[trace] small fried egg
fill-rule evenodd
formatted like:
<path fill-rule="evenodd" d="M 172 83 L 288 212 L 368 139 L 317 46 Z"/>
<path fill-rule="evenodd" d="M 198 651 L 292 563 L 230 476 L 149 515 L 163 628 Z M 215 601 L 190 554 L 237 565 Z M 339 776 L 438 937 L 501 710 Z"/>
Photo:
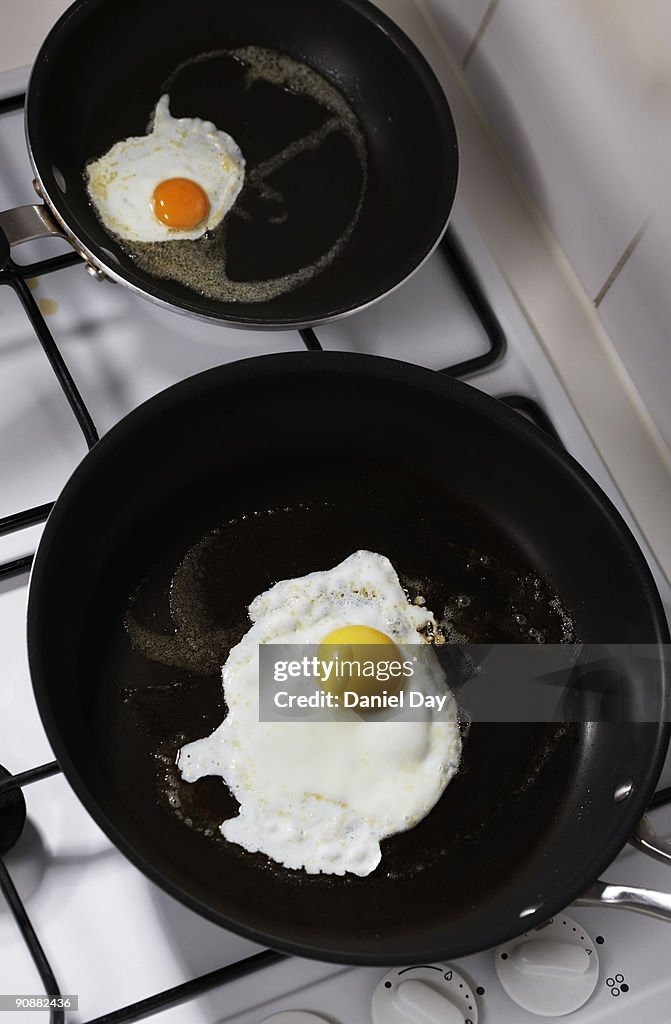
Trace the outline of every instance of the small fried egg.
<path fill-rule="evenodd" d="M 369 875 L 381 861 L 380 839 L 411 829 L 432 810 L 458 768 L 462 748 L 455 703 L 433 650 L 419 630 L 436 630 L 434 615 L 426 608 L 410 604 L 390 561 L 380 554 L 359 550 L 332 569 L 280 582 L 253 600 L 248 611 L 253 625 L 223 665 L 223 689 L 229 714 L 211 735 L 183 746 L 176 760 L 183 779 L 191 783 L 206 776 L 221 776 L 241 806 L 237 816 L 221 823 L 223 837 L 251 852 L 261 852 L 289 868 L 315 873 Z M 259 721 L 259 644 L 295 644 L 344 649 L 361 643 L 379 645 L 380 657 L 388 657 L 400 645 L 424 645 L 412 683 L 412 690 L 445 696 L 447 713 L 440 716 L 432 712 L 407 720 L 362 719 L 340 707 L 318 721 Z"/>
<path fill-rule="evenodd" d="M 235 140 L 212 123 L 198 118 L 172 118 L 169 108 L 168 94 L 161 96 L 155 109 L 151 129 L 147 135 L 127 138 L 116 143 L 102 156 L 85 167 L 88 196 L 99 218 L 109 231 L 120 238 L 134 241 L 155 242 L 182 239 L 196 239 L 217 226 L 236 201 L 244 183 L 245 161 Z"/>

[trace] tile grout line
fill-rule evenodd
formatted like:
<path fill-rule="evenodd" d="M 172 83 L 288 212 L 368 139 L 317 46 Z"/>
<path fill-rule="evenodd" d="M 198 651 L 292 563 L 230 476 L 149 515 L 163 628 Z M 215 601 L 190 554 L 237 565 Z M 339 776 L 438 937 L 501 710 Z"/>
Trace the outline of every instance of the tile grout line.
<path fill-rule="evenodd" d="M 499 0 L 490 0 L 489 4 L 461 62 L 462 69 L 465 70 L 473 55 L 498 5 Z"/>
<path fill-rule="evenodd" d="M 606 279 L 593 301 L 597 310 L 629 259 L 634 252 L 646 231 L 650 218 L 647 217 L 628 245 Z"/>

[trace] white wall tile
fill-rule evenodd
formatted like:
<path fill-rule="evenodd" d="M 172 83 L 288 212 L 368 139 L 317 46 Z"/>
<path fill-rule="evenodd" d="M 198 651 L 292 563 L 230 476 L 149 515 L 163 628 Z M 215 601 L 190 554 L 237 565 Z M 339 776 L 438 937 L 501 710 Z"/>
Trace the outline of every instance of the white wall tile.
<path fill-rule="evenodd" d="M 497 135 L 591 297 L 595 297 L 649 211 L 650 197 L 641 168 L 642 143 L 639 139 L 638 97 L 633 95 L 609 36 L 598 33 L 598 21 L 587 18 L 584 0 L 500 0 L 468 66 L 467 75 L 493 132 Z"/>
<path fill-rule="evenodd" d="M 671 447 L 671 292 L 668 281 L 668 269 L 671 264 L 671 238 L 661 217 L 653 221 L 600 304 L 599 311 L 602 321 L 624 361 L 633 380 L 667 444 Z"/>
<path fill-rule="evenodd" d="M 491 0 L 425 0 L 426 6 L 432 15 L 436 25 L 444 38 L 450 51 L 459 62 L 463 60 L 489 6 Z"/>

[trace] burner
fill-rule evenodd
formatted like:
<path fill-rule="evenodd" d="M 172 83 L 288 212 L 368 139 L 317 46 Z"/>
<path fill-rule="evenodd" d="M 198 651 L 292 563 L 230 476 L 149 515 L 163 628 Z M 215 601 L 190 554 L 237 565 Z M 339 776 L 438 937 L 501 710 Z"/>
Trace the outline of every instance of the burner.
<path fill-rule="evenodd" d="M 0 855 L 6 854 L 15 844 L 21 836 L 26 820 L 26 805 L 22 791 L 18 787 L 0 791 Z M 0 783 L 12 777 L 10 772 L 0 765 Z"/>

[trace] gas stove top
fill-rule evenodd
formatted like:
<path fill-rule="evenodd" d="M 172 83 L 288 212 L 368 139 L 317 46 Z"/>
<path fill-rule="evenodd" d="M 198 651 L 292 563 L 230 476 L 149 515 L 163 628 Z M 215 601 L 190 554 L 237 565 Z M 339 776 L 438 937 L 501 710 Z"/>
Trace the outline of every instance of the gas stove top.
<path fill-rule="evenodd" d="M 14 254 L 18 264 L 0 279 L 0 635 L 3 652 L 0 761 L 13 775 L 44 765 L 24 787 L 28 817 L 22 836 L 3 860 L 34 930 L 24 921 L 21 930 L 0 900 L 0 993 L 34 994 L 45 991 L 32 958 L 42 949 L 62 993 L 79 995 L 79 1009 L 67 1012 L 67 1022 L 124 1022 L 148 1017 L 162 1022 L 259 1024 L 275 1014 L 275 1024 L 365 1024 L 382 1021 L 531 1022 L 539 1016 L 521 1008 L 506 992 L 500 949 L 443 965 L 421 965 L 402 974 L 381 969 L 346 968 L 272 954 L 201 919 L 155 887 L 116 850 L 83 810 L 57 769 L 35 707 L 29 678 L 24 631 L 27 574 L 44 519 L 70 473 L 99 436 L 144 399 L 193 373 L 237 358 L 304 347 L 363 352 L 402 359 L 453 374 L 505 401 L 563 443 L 623 511 L 649 559 L 667 609 L 671 612 L 671 592 L 542 348 L 489 253 L 464 205 L 458 199 L 446 240 L 422 269 L 401 289 L 377 305 L 315 332 L 246 332 L 191 320 L 149 304 L 122 288 L 90 279 L 78 258 L 56 240 L 30 243 Z M 634 914 L 573 907 L 550 927 L 576 929 L 576 956 L 589 948 L 596 969 L 594 995 L 572 1015 L 576 1022 L 666 1021 L 671 994 L 665 952 L 671 942 L 669 925 Z M 14 75 L 0 80 L 0 208 L 34 201 L 23 135 L 21 79 Z M 620 856 L 607 876 L 619 882 L 664 889 L 671 885 L 666 868 L 629 849 Z M 661 835 L 671 834 L 671 813 L 662 805 L 651 814 Z M 23 1024 L 49 1019 L 44 1010 L 25 1009 Z M 450 1002 L 437 1004 L 430 994 L 443 988 Z M 667 762 L 660 785 L 671 785 L 671 762 Z M 11 884 L 2 872 L 3 889 L 12 897 Z M 437 979 L 433 989 L 421 985 L 426 977 Z M 549 1010 L 544 995 L 537 1013 Z"/>

